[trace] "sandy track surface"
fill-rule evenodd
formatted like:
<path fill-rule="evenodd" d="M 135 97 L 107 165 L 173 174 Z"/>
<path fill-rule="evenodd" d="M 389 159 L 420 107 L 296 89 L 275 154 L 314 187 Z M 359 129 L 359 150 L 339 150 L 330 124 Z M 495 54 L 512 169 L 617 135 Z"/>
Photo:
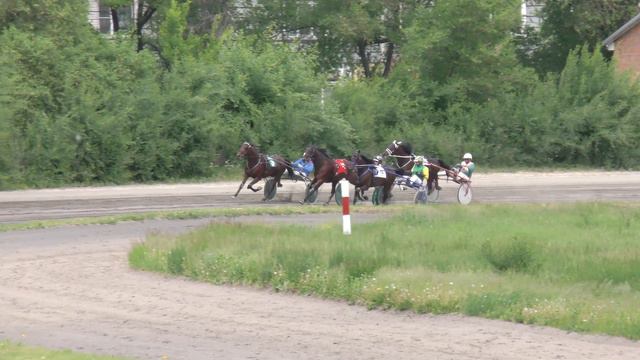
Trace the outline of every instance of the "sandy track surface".
<path fill-rule="evenodd" d="M 625 339 L 602 336 L 572 334 L 557 330 L 461 316 L 435 316 L 393 312 L 371 311 L 342 303 L 248 288 L 212 285 L 131 270 L 127 265 L 126 254 L 132 243 L 141 239 L 150 231 L 181 232 L 203 224 L 208 220 L 188 220 L 73 227 L 0 234 L 0 337 L 55 348 L 69 348 L 88 352 L 131 356 L 142 359 L 469 359 L 640 359 L 640 344 Z M 327 221 L 331 217 L 315 215 L 298 220 L 305 222 Z M 253 218 L 267 222 L 291 221 L 281 217 Z"/>
<path fill-rule="evenodd" d="M 126 257 L 132 243 L 143 239 L 148 232 L 184 232 L 211 220 L 183 220 L 72 227 L 0 233 L 0 337 L 31 344 L 148 359 L 528 359 L 640 359 L 640 343 L 613 337 L 573 334 L 558 330 L 461 316 L 434 316 L 392 312 L 372 311 L 342 303 L 239 287 L 217 286 L 129 270 Z M 156 199 L 168 198 L 165 206 L 182 207 L 210 192 L 229 198 L 227 190 L 235 190 L 235 184 L 201 184 L 46 190 L 0 193 L 0 216 L 2 220 L 73 216 L 76 204 L 82 213 L 97 214 L 96 208 L 119 212 L 130 206 L 121 199 L 149 199 L 145 206 L 154 206 Z M 614 200 L 638 200 L 640 195 L 640 173 L 572 173 L 568 174 L 497 174 L 474 180 L 475 200 L 483 202 Z M 293 219 L 299 223 L 333 221 L 334 215 L 314 215 Z M 235 200 L 232 206 L 253 206 L 256 195 L 246 195 L 249 200 Z M 252 221 L 293 221 L 283 217 L 251 217 Z M 19 204 L 26 210 L 13 217 L 5 211 Z M 441 196 L 452 196 L 454 189 L 449 185 Z M 364 221 L 371 219 L 363 215 L 353 220 Z M 231 206 L 227 202 L 210 206 Z"/>
<path fill-rule="evenodd" d="M 240 182 L 189 184 L 141 185 L 110 187 L 74 188 L 0 192 L 0 223 L 15 222 L 28 220 L 101 215 L 143 211 L 193 208 L 277 206 L 295 204 L 304 198 L 304 183 L 285 180 L 275 199 L 267 203 L 261 202 L 262 194 L 243 189 L 238 198 L 232 198 Z M 540 173 L 525 172 L 513 173 L 473 174 L 473 203 L 554 202 L 608 200 L 640 201 L 640 172 L 594 172 Z M 457 184 L 441 182 L 442 188 L 438 202 L 443 203 L 456 202 Z M 415 194 L 413 190 L 401 191 L 395 188 L 392 203 L 411 203 Z M 330 187 L 323 184 L 318 201 L 326 201 Z M 363 206 L 372 206 L 369 202 Z"/>

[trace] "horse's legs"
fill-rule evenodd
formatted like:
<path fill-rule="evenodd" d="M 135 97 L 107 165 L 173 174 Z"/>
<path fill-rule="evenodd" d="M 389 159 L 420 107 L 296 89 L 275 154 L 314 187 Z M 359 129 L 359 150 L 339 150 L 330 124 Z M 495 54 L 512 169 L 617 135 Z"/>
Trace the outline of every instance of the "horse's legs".
<path fill-rule="evenodd" d="M 275 176 L 275 180 L 277 184 L 277 187 L 282 187 L 283 185 L 281 183 L 281 178 L 284 173 L 284 170 L 283 172 Z"/>
<path fill-rule="evenodd" d="M 263 187 L 259 187 L 256 189 L 255 190 L 252 186 L 256 183 L 262 179 L 262 177 L 256 177 L 248 184 L 247 188 L 253 191 L 253 192 L 257 192 L 263 189 L 261 188 Z"/>
<path fill-rule="evenodd" d="M 247 174 L 246 176 L 245 174 L 244 178 L 241 183 L 237 191 L 233 197 L 236 198 L 244 185 L 248 178 Z"/>
<path fill-rule="evenodd" d="M 305 196 L 305 197 L 301 203 L 302 204 L 306 203 L 308 198 L 313 192 L 317 191 L 320 186 L 323 182 L 322 181 L 318 181 L 318 178 L 314 178 L 307 187 L 310 189 Z"/>
<path fill-rule="evenodd" d="M 395 182 L 395 180 L 393 181 L 385 181 L 383 188 L 383 198 L 382 203 L 385 204 L 387 203 L 388 199 L 392 198 L 391 197 L 391 191 Z"/>
<path fill-rule="evenodd" d="M 435 178 L 434 176 L 434 181 L 435 189 L 439 191 L 440 189 L 441 191 L 441 187 L 439 185 L 437 172 Z"/>
<path fill-rule="evenodd" d="M 337 185 L 337 181 L 334 180 L 332 183 L 332 187 L 330 196 L 325 205 L 328 205 L 333 197 L 335 193 L 335 189 Z"/>

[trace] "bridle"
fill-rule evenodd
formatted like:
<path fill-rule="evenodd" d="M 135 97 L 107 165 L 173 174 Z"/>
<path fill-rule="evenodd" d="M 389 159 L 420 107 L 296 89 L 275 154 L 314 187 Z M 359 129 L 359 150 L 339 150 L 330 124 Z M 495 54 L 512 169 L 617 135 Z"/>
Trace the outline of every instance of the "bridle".
<path fill-rule="evenodd" d="M 247 146 L 247 147 L 255 150 L 258 158 L 258 160 L 255 165 L 250 168 L 248 168 L 249 162 L 249 160 L 246 153 L 244 154 L 243 154 L 247 159 L 247 167 L 246 172 L 249 172 L 253 170 L 261 164 L 263 155 L 257 151 L 253 145 L 247 142 L 245 142 L 242 144 Z"/>
<path fill-rule="evenodd" d="M 399 148 L 402 143 L 403 142 L 399 141 L 394 140 L 393 142 L 390 146 L 385 149 L 385 153 L 390 157 L 401 158 L 413 159 L 415 156 L 415 154 L 405 155 L 394 155 L 393 153 Z M 393 150 L 390 149 L 393 144 Z"/>

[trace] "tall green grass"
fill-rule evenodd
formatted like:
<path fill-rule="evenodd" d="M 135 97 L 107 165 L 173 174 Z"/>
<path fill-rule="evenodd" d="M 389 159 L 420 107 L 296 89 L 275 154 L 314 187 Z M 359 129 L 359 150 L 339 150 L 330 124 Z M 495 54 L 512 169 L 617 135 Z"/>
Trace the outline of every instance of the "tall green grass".
<path fill-rule="evenodd" d="M 132 249 L 129 262 L 136 268 L 173 273 L 215 283 L 245 284 L 336 299 L 343 299 L 372 308 L 411 310 L 420 313 L 460 313 L 557 327 L 570 330 L 596 332 L 640 339 L 640 277 L 640 207 L 635 205 L 594 203 L 571 205 L 478 205 L 462 207 L 456 205 L 419 208 L 396 208 L 398 215 L 387 220 L 354 226 L 352 236 L 343 236 L 337 223 L 313 227 L 286 225 L 215 224 L 176 238 L 154 235 Z"/>
<path fill-rule="evenodd" d="M 53 350 L 37 347 L 31 347 L 20 344 L 13 343 L 5 341 L 0 341 L 0 359 L 13 360 L 33 360 L 37 359 L 58 360 L 126 360 L 120 357 L 102 356 L 73 352 L 68 350 Z"/>

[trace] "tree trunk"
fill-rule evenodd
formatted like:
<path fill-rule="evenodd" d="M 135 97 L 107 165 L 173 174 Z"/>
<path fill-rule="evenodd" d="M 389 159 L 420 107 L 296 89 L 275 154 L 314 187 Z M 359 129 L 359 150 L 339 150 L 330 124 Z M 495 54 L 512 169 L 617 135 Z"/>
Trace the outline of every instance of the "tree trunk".
<path fill-rule="evenodd" d="M 366 78 L 371 78 L 370 61 L 368 54 L 366 52 L 367 41 L 365 40 L 360 40 L 357 44 L 358 50 L 358 54 L 360 58 L 361 64 L 363 67 L 364 73 Z"/>
<path fill-rule="evenodd" d="M 110 9 L 111 15 L 113 28 L 113 32 L 118 32 L 120 28 L 119 23 L 119 18 L 118 16 L 117 9 L 113 7 L 111 8 Z"/>
<path fill-rule="evenodd" d="M 143 50 L 144 46 L 143 38 L 143 34 L 142 34 L 144 26 L 148 23 L 155 12 L 156 8 L 149 6 L 145 8 L 144 1 L 140 1 L 138 4 L 136 20 L 136 24 L 135 35 L 137 39 L 137 51 L 139 52 Z"/>
<path fill-rule="evenodd" d="M 393 42 L 389 42 L 386 50 L 385 59 L 385 64 L 383 73 L 383 77 L 387 78 L 391 70 L 392 65 L 394 48 L 395 46 Z"/>

